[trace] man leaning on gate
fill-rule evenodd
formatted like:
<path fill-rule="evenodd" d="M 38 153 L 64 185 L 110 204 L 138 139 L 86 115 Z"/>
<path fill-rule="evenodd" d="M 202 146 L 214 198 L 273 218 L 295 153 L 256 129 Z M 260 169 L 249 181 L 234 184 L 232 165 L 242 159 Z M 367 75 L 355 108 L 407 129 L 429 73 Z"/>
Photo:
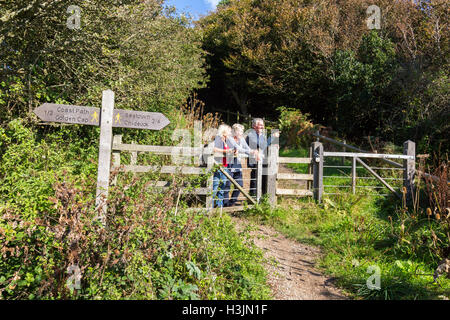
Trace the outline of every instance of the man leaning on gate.
<path fill-rule="evenodd" d="M 268 138 L 266 137 L 265 129 L 264 120 L 260 118 L 254 118 L 252 121 L 252 129 L 250 129 L 246 138 L 246 141 L 250 149 L 257 149 L 263 162 L 262 186 L 261 190 L 263 195 L 267 193 L 267 161 L 268 147 L 273 143 L 278 143 L 279 132 L 278 131 Z M 247 167 L 251 168 L 250 195 L 254 197 L 256 196 L 257 184 L 257 161 L 254 155 L 249 155 L 247 162 Z"/>

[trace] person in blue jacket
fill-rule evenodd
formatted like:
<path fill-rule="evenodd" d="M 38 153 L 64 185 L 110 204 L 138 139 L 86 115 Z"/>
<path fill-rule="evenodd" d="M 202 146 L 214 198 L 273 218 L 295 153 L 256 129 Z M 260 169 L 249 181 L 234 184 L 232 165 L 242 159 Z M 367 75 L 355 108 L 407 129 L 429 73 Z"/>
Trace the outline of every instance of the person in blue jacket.
<path fill-rule="evenodd" d="M 276 141 L 272 141 L 272 135 L 267 139 L 265 132 L 264 120 L 260 118 L 254 118 L 252 121 L 252 128 L 248 134 L 246 138 L 247 145 L 252 149 L 256 149 L 259 156 L 259 160 L 254 156 L 250 156 L 247 161 L 247 167 L 252 169 L 251 172 L 250 191 L 250 195 L 256 196 L 257 182 L 257 161 L 263 161 L 263 168 L 267 168 L 267 157 L 264 156 L 267 155 L 268 148 L 272 143 L 272 142 L 276 143 Z M 262 194 L 267 194 L 267 174 L 262 174 Z M 273 134 L 273 138 L 277 139 L 280 136 L 278 131 Z"/>

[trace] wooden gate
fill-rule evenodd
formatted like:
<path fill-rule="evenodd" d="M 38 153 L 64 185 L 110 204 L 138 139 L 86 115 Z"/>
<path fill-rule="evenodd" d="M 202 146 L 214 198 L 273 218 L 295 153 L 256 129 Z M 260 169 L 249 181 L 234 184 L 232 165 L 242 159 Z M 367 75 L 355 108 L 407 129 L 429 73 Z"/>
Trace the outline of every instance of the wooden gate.
<path fill-rule="evenodd" d="M 192 210 L 200 210 L 204 209 L 211 210 L 213 206 L 213 171 L 215 162 L 213 157 L 221 155 L 214 155 L 211 149 L 200 147 L 153 146 L 149 145 L 126 144 L 122 143 L 122 135 L 115 135 L 113 139 L 112 153 L 113 159 L 112 169 L 121 172 L 143 173 L 152 172 L 158 172 L 162 174 L 192 175 L 201 176 L 208 175 L 206 186 L 194 188 L 189 187 L 181 188 L 181 193 L 195 195 L 204 197 L 204 208 L 192 208 Z M 192 165 L 182 164 L 173 164 L 160 166 L 154 165 L 142 165 L 138 164 L 138 153 L 150 153 L 156 155 L 162 155 L 171 156 L 170 161 L 177 157 L 182 157 Z M 255 204 L 260 200 L 262 187 L 261 181 L 262 175 L 262 162 L 259 161 L 256 169 L 258 183 L 255 197 L 253 199 L 249 194 L 249 188 L 244 189 L 238 185 L 238 183 L 228 176 L 229 180 L 233 182 L 236 188 L 239 188 L 244 197 L 239 200 L 246 200 L 251 204 Z M 153 181 L 151 186 L 163 190 L 167 189 L 171 187 L 171 183 L 168 181 Z M 129 164 L 121 164 L 121 152 L 130 153 L 130 159 Z M 244 205 L 235 207 L 223 208 L 224 211 L 235 211 L 244 210 Z M 117 175 L 113 182 L 117 183 Z M 250 170 L 244 166 L 243 170 Z M 202 163 L 201 158 L 207 163 Z M 244 159 L 247 155 L 241 155 Z"/>
<path fill-rule="evenodd" d="M 259 160 L 256 171 L 257 188 L 255 197 L 249 196 L 249 186 L 244 181 L 244 188 L 240 187 L 237 182 L 230 178 L 233 183 L 241 192 L 245 196 L 239 200 L 245 200 L 252 205 L 258 203 L 262 196 L 262 176 L 266 175 L 265 184 L 269 200 L 272 205 L 276 204 L 278 196 L 312 197 L 320 203 L 324 195 L 334 195 L 328 188 L 335 190 L 347 188 L 354 194 L 358 188 L 370 188 L 357 180 L 374 179 L 382 183 L 382 188 L 386 188 L 397 196 L 401 197 L 399 190 L 390 185 L 392 180 L 401 180 L 410 198 L 414 187 L 413 181 L 415 172 L 415 144 L 410 141 L 405 142 L 403 155 L 357 152 L 330 152 L 324 151 L 322 143 L 317 141 L 312 143 L 309 157 L 279 157 L 279 145 L 271 145 L 268 149 L 268 155 L 264 165 Z M 113 141 L 113 168 L 123 172 L 143 173 L 148 172 L 159 172 L 163 174 L 197 175 L 209 175 L 206 186 L 182 190 L 182 194 L 192 194 L 205 197 L 203 209 L 211 210 L 213 203 L 213 180 L 214 156 L 209 148 L 197 147 L 154 146 L 130 144 L 122 144 L 122 135 L 115 135 Z M 171 165 L 158 166 L 137 164 L 137 155 L 144 152 L 172 156 L 177 155 L 191 158 L 190 165 Z M 384 178 L 374 170 L 387 169 L 380 167 L 371 167 L 361 159 L 380 159 L 394 167 L 390 170 L 403 170 L 403 178 Z M 308 164 L 308 173 L 280 172 L 280 167 L 286 164 Z M 351 159 L 351 165 L 329 165 L 324 161 L 330 158 Z M 287 188 L 283 186 L 283 182 L 292 180 L 303 181 L 306 188 Z M 330 169 L 351 169 L 350 173 L 343 176 L 330 176 L 326 174 Z M 331 185 L 326 183 L 330 178 L 347 179 L 352 183 L 347 185 Z M 131 152 L 130 164 L 120 166 L 120 152 Z M 320 135 L 316 133 L 317 137 L 357 151 L 363 151 L 359 149 Z M 163 190 L 171 187 L 169 181 L 154 181 L 153 186 Z M 224 208 L 225 211 L 239 211 L 244 209 L 243 205 L 234 207 Z M 364 177 L 356 172 L 363 169 L 370 173 L 372 177 Z M 198 160 L 201 156 L 206 159 L 206 165 L 202 167 Z M 391 159 L 403 159 L 403 164 L 392 161 Z M 243 171 L 252 170 L 244 166 Z"/>
<path fill-rule="evenodd" d="M 317 199 L 320 201 L 323 195 L 335 195 L 339 189 L 346 189 L 354 194 L 358 188 L 377 189 L 386 189 L 400 198 L 402 197 L 400 189 L 406 188 L 406 197 L 410 199 L 414 191 L 415 161 L 415 143 L 409 140 L 404 143 L 403 148 L 403 154 L 386 154 L 370 153 L 355 147 L 321 135 L 317 132 L 313 135 L 320 139 L 346 149 L 354 150 L 358 152 L 329 152 L 323 151 L 323 146 L 319 141 L 315 142 L 316 146 L 316 156 L 320 163 L 317 192 Z M 382 163 L 388 164 L 390 166 L 370 166 L 362 159 L 378 159 Z M 351 180 L 351 184 L 341 184 L 335 185 L 324 183 L 324 181 L 345 181 L 345 179 Z M 365 182 L 371 179 L 378 181 L 383 185 L 375 186 Z M 338 176 L 328 174 L 333 170 L 338 170 L 344 175 Z M 384 170 L 388 170 L 392 173 L 390 177 L 382 177 Z M 325 158 L 332 159 L 339 159 L 339 161 L 330 163 L 325 163 Z M 363 176 L 360 172 L 367 172 L 372 176 Z M 403 164 L 393 161 L 395 159 L 402 160 Z M 335 192 L 324 191 L 324 188 L 335 191 Z M 403 171 L 400 175 L 394 172 Z M 324 175 L 324 168 L 328 173 Z M 400 185 L 393 185 L 400 181 Z M 384 196 L 389 194 L 376 194 Z M 349 173 L 344 170 L 351 170 Z M 350 160 L 350 164 L 345 164 Z"/>

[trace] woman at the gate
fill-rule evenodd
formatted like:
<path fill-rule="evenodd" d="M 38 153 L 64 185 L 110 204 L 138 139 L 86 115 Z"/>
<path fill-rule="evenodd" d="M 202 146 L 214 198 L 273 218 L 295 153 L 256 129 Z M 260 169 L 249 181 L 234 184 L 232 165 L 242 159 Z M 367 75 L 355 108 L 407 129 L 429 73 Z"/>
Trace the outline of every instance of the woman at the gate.
<path fill-rule="evenodd" d="M 217 136 L 215 137 L 214 146 L 215 162 L 221 166 L 230 175 L 232 175 L 229 166 L 233 160 L 234 156 L 239 153 L 250 154 L 252 150 L 248 149 L 245 149 L 238 144 L 236 142 L 231 136 L 231 127 L 227 125 L 223 124 L 219 126 Z M 224 207 L 224 197 L 228 180 L 225 174 L 220 170 L 215 170 L 213 178 L 213 207 Z M 227 191 L 229 192 L 229 186 Z"/>
<path fill-rule="evenodd" d="M 258 150 L 251 150 L 243 137 L 244 133 L 244 126 L 236 123 L 232 127 L 232 138 L 237 145 L 243 149 L 244 153 L 248 155 L 251 154 L 257 158 L 257 161 L 259 161 Z M 233 159 L 231 163 L 229 163 L 228 167 L 231 177 L 243 188 L 243 175 L 242 170 L 241 159 L 238 154 L 235 154 Z M 238 200 L 240 190 L 235 186 L 230 199 L 229 195 L 231 188 L 231 181 L 228 179 L 225 185 L 224 198 L 224 207 L 234 206 Z"/>

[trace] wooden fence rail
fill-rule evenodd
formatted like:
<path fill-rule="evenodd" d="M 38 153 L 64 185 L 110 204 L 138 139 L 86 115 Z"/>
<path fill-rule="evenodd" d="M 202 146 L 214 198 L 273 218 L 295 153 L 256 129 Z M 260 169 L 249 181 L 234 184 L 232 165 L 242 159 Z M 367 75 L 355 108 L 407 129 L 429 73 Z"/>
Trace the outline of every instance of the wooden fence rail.
<path fill-rule="evenodd" d="M 400 193 L 391 186 L 367 164 L 360 159 L 362 158 L 379 159 L 397 168 L 402 168 L 404 172 L 403 177 L 403 185 L 406 189 L 406 193 L 407 199 L 411 199 L 414 192 L 414 178 L 416 173 L 415 162 L 416 155 L 415 152 L 415 143 L 409 140 L 404 143 L 403 148 L 403 155 L 370 153 L 355 147 L 321 135 L 317 131 L 313 136 L 336 145 L 356 151 L 360 151 L 359 153 L 351 152 L 324 152 L 324 157 L 348 157 L 352 158 L 352 192 L 356 193 L 356 182 L 357 178 L 356 173 L 356 162 L 360 163 L 368 172 L 383 184 L 386 188 L 397 196 L 401 198 Z M 398 159 L 403 160 L 403 164 L 397 163 L 388 159 Z"/>
<path fill-rule="evenodd" d="M 346 148 L 356 151 L 364 153 L 370 153 L 367 151 L 365 151 L 361 149 L 336 140 L 319 134 L 319 131 L 317 131 L 312 135 L 320 139 L 331 143 L 340 146 L 346 151 Z M 402 164 L 386 159 L 381 159 L 385 162 L 396 167 L 402 168 L 403 166 Z"/>
<path fill-rule="evenodd" d="M 279 157 L 279 145 L 270 145 L 267 151 L 266 160 L 257 162 L 256 173 L 256 194 L 254 198 L 231 177 L 225 169 L 221 169 L 234 186 L 242 193 L 247 201 L 252 205 L 259 203 L 263 195 L 262 176 L 267 174 L 266 187 L 270 205 L 276 204 L 278 196 L 313 197 L 316 201 L 321 202 L 324 194 L 324 158 L 329 157 L 336 157 L 352 159 L 351 189 L 354 194 L 357 186 L 356 163 L 361 164 L 373 177 L 381 182 L 385 187 L 398 196 L 398 192 L 379 175 L 361 159 L 380 159 L 390 164 L 392 159 L 403 160 L 402 168 L 405 172 L 403 180 L 408 193 L 412 192 L 415 167 L 414 143 L 410 141 L 405 142 L 403 155 L 370 153 L 366 152 L 325 152 L 322 143 L 316 141 L 312 143 L 309 157 Z M 210 211 L 213 207 L 213 176 L 212 172 L 216 164 L 214 158 L 224 156 L 221 154 L 212 154 L 211 148 L 195 147 L 154 146 L 130 144 L 123 144 L 120 134 L 113 137 L 113 167 L 122 172 L 144 173 L 149 172 L 158 172 L 163 174 L 200 175 L 210 175 L 205 187 L 191 188 L 181 191 L 182 194 L 194 194 L 206 197 L 206 209 Z M 189 158 L 195 160 L 189 162 L 194 165 L 178 164 L 172 164 L 159 166 L 153 165 L 141 165 L 137 164 L 138 153 L 150 153 L 160 155 L 168 155 Z M 279 167 L 286 164 L 308 164 L 308 173 L 279 173 Z M 279 182 L 291 180 L 305 181 L 306 189 L 280 187 Z M 131 152 L 131 164 L 120 165 L 120 152 Z M 169 189 L 171 184 L 167 181 L 154 181 L 152 186 L 165 190 Z M 242 207 L 225 208 L 227 211 L 242 210 Z M 358 149 L 346 144 L 341 146 L 353 150 Z M 202 166 L 198 160 L 201 156 L 206 162 Z M 248 156 L 240 155 L 241 160 Z"/>
<path fill-rule="evenodd" d="M 280 188 L 277 183 L 275 191 L 276 195 L 285 196 L 308 197 L 314 196 L 313 190 L 310 190 L 310 186 L 307 182 L 307 189 L 292 189 Z M 277 167 L 276 181 L 285 180 L 294 180 L 309 181 L 313 181 L 315 175 L 311 174 L 289 173 L 279 173 Z M 312 163 L 312 158 L 288 157 L 278 157 L 277 164 L 308 164 L 310 167 Z"/>

